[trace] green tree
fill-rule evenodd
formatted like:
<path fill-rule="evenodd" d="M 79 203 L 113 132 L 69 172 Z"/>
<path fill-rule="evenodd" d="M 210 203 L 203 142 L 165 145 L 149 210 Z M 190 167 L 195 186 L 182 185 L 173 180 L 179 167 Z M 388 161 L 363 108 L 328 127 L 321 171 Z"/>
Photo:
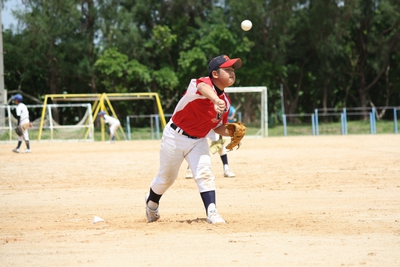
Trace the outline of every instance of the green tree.
<path fill-rule="evenodd" d="M 380 80 L 385 80 L 385 74 L 389 79 L 391 59 L 394 54 L 399 53 L 399 48 L 398 43 L 400 35 L 400 4 L 395 1 L 386 0 L 376 1 L 369 0 L 364 2 L 360 0 L 349 3 L 352 13 L 352 19 L 349 28 L 349 34 L 347 42 L 354 45 L 348 51 L 353 54 L 352 58 L 357 59 L 354 81 L 355 89 L 358 95 L 354 99 L 357 106 L 364 107 L 373 103 L 374 96 L 369 93 L 375 89 L 375 96 L 385 94 L 385 90 L 380 89 L 376 86 Z M 390 91 L 386 96 L 387 100 L 390 95 Z M 388 103 L 388 100 L 384 102 Z"/>
<path fill-rule="evenodd" d="M 364 106 L 383 105 L 397 105 L 400 100 L 399 39 L 400 2 L 392 0 L 341 1 L 333 0 L 253 0 L 245 1 L 223 0 L 208 1 L 178 0 L 174 1 L 158 0 L 81 0 L 49 1 L 25 0 L 23 9 L 16 12 L 21 26 L 17 31 L 5 31 L 4 36 L 6 87 L 25 91 L 39 98 L 47 93 L 127 92 L 158 91 L 167 113 L 172 112 L 176 103 L 184 92 L 190 79 L 207 75 L 207 63 L 213 57 L 220 54 L 243 58 L 243 69 L 238 70 L 236 86 L 264 85 L 269 88 L 269 113 L 277 113 L 281 106 L 280 83 L 284 87 L 285 113 L 311 112 L 316 108 Z M 121 113 L 154 113 L 155 106 L 146 106 L 135 104 L 129 105 L 121 104 Z M 257 111 L 252 104 L 255 100 L 249 97 L 243 100 L 246 117 L 244 121 L 251 121 Z M 251 19 L 254 28 L 247 32 L 241 31 L 240 24 L 243 19 Z"/>

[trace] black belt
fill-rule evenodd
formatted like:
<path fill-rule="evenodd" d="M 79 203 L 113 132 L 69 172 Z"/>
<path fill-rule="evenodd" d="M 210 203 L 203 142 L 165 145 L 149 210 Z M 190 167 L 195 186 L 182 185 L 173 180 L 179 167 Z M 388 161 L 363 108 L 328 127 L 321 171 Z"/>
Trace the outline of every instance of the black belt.
<path fill-rule="evenodd" d="M 173 123 L 170 124 L 170 125 L 172 129 L 181 134 L 188 137 L 188 138 L 195 139 L 199 139 L 199 137 L 192 136 L 188 134 L 180 128 Z"/>

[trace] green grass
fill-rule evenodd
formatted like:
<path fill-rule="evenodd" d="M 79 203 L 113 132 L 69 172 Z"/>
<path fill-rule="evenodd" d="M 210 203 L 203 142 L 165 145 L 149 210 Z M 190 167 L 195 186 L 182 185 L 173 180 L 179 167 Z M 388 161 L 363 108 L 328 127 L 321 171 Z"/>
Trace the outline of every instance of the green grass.
<path fill-rule="evenodd" d="M 348 121 L 347 125 L 348 135 L 357 134 L 370 134 L 370 126 L 369 121 Z M 135 128 L 131 129 L 131 140 L 141 140 L 160 139 L 162 134 L 161 131 L 158 136 L 154 133 L 151 136 L 151 127 L 146 128 Z M 289 124 L 287 126 L 287 136 L 297 136 L 312 135 L 312 128 L 311 124 Z M 319 135 L 341 135 L 341 122 L 329 123 L 320 123 L 318 124 Z M 376 121 L 376 128 L 377 134 L 394 134 L 394 125 L 393 121 Z M 283 125 L 278 124 L 268 128 L 268 136 L 284 136 L 284 132 Z M 259 127 L 251 127 L 254 125 L 248 125 L 246 132 L 247 135 L 254 135 L 259 131 Z M 96 141 L 102 141 L 100 128 L 95 128 L 94 139 Z M 30 140 L 36 140 L 38 135 L 38 130 L 29 130 Z M 0 135 L 0 141 L 8 141 L 9 139 L 8 131 L 3 131 Z M 42 132 L 42 140 L 46 140 L 50 139 L 48 132 Z M 119 130 L 117 140 L 125 140 Z M 17 140 L 16 134 L 12 131 L 13 136 L 11 140 Z M 109 136 L 105 133 L 105 140 L 108 140 Z M 79 139 L 75 137 L 72 139 Z M 128 138 L 126 131 L 125 134 Z"/>
<path fill-rule="evenodd" d="M 370 134 L 370 125 L 369 121 L 347 121 L 347 135 L 356 134 Z M 308 135 L 312 135 L 312 128 L 311 124 L 287 124 L 287 136 Z M 329 123 L 321 123 L 321 121 L 318 125 L 318 129 L 319 135 L 341 135 L 341 122 Z M 376 134 L 394 134 L 394 121 L 376 121 Z M 276 125 L 269 128 L 268 133 L 269 136 L 284 136 L 284 130 L 283 125 Z"/>
<path fill-rule="evenodd" d="M 369 121 L 347 121 L 347 127 L 348 135 L 357 134 L 370 134 L 370 126 Z M 287 124 L 287 136 L 291 136 L 312 135 L 312 128 L 311 124 Z M 322 123 L 320 122 L 318 126 L 319 135 L 341 135 L 341 122 L 333 123 Z M 394 134 L 394 125 L 393 121 L 376 121 L 376 128 L 377 134 Z M 151 139 L 150 132 L 150 128 L 135 128 L 132 134 L 132 140 L 145 139 Z M 284 132 L 283 125 L 277 125 L 268 128 L 268 136 L 284 136 Z M 251 127 L 252 125 L 247 126 L 246 135 L 255 135 L 260 129 L 257 127 Z"/>

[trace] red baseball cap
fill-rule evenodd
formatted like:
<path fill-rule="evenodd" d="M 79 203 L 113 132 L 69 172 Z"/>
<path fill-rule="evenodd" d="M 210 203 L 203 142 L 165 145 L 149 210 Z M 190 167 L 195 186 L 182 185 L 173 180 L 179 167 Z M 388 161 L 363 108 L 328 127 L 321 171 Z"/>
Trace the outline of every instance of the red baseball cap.
<path fill-rule="evenodd" d="M 211 76 L 212 71 L 216 70 L 219 68 L 223 68 L 234 67 L 232 68 L 237 69 L 241 68 L 242 64 L 242 60 L 239 58 L 230 59 L 227 55 L 220 55 L 220 56 L 213 58 L 209 63 L 209 67 L 208 65 L 209 71 L 209 76 Z"/>

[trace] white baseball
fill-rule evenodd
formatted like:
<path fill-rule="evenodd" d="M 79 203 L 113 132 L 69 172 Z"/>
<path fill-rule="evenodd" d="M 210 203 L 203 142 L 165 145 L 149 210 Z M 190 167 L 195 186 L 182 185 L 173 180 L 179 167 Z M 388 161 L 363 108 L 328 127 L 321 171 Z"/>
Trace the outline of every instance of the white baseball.
<path fill-rule="evenodd" d="M 242 30 L 247 31 L 249 31 L 252 27 L 252 22 L 249 20 L 244 20 L 243 22 L 242 20 L 241 26 Z"/>

